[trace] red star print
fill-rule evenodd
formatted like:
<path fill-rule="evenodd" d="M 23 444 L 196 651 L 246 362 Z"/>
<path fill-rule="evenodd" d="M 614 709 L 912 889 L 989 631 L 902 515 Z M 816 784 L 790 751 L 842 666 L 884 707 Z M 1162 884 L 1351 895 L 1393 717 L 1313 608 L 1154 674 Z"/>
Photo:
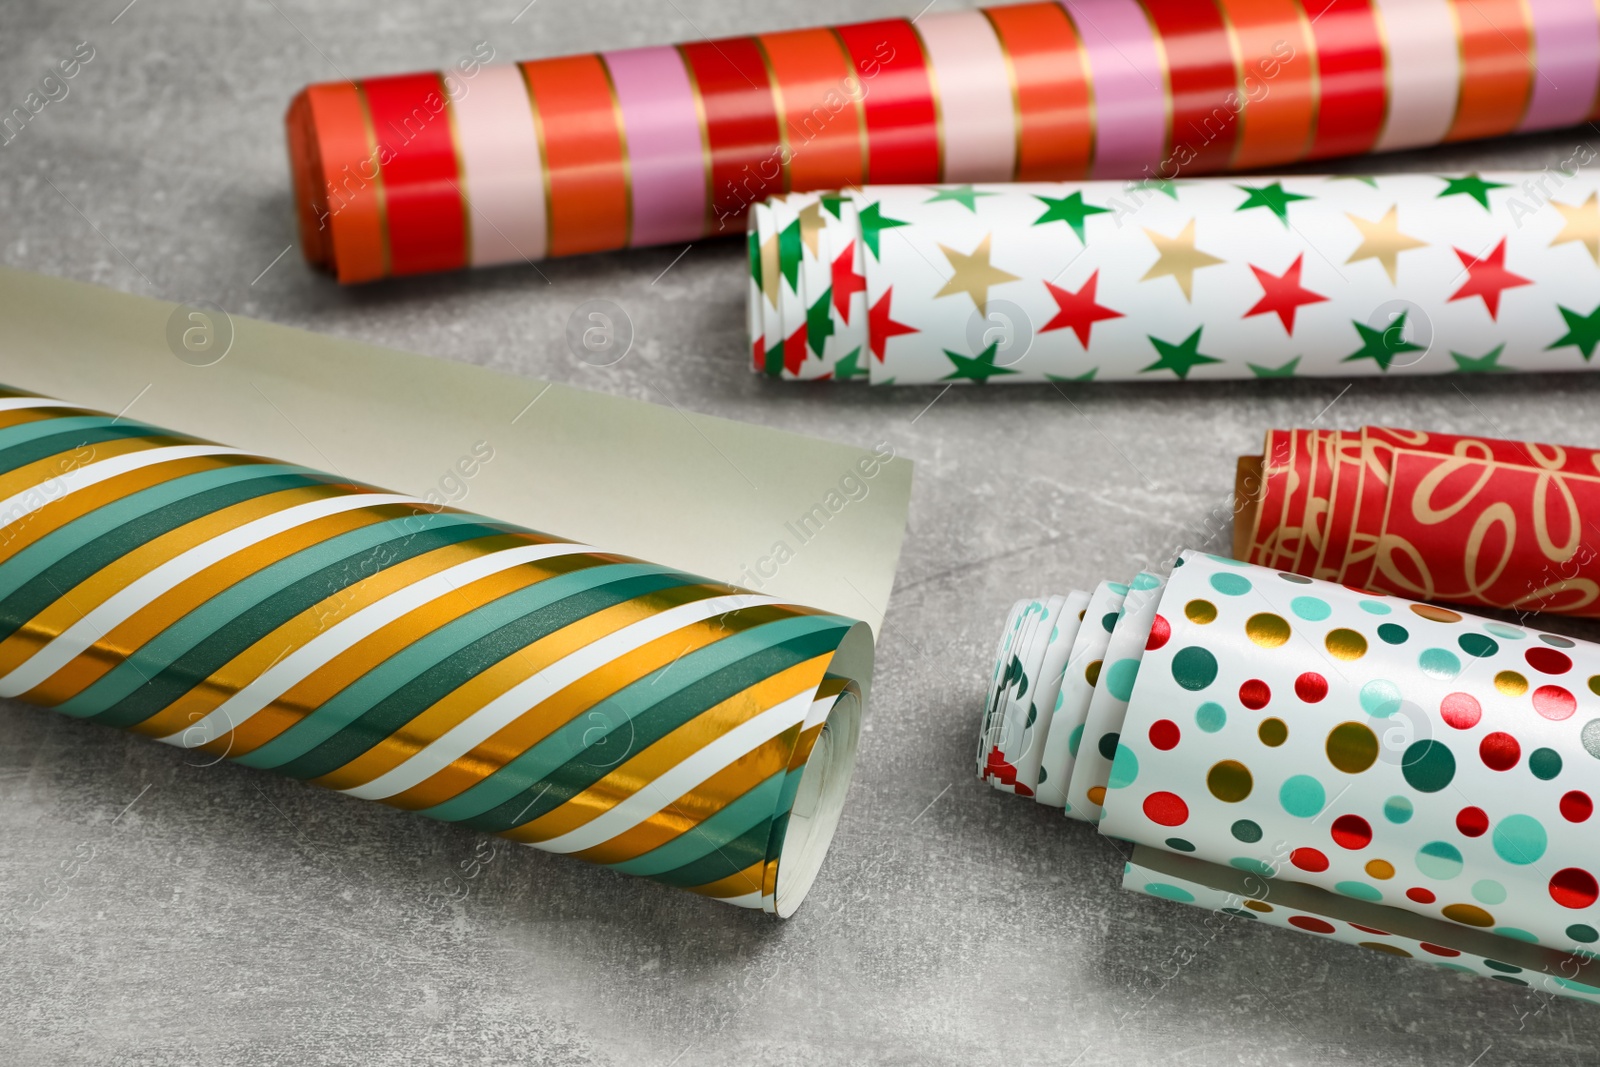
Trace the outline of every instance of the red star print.
<path fill-rule="evenodd" d="M 1264 292 L 1263 296 L 1244 317 L 1273 313 L 1277 313 L 1285 329 L 1290 335 L 1294 331 L 1297 309 L 1302 306 L 1327 301 L 1328 298 L 1303 287 L 1300 283 L 1304 257 L 1303 252 L 1282 276 L 1276 276 L 1254 265 L 1251 268 Z"/>
<path fill-rule="evenodd" d="M 802 323 L 784 342 L 783 347 L 784 368 L 789 374 L 799 376 L 802 364 L 807 356 L 807 346 L 808 336 L 806 323 Z"/>
<path fill-rule="evenodd" d="M 1039 332 L 1070 328 L 1075 332 L 1082 346 L 1088 348 L 1093 325 L 1100 321 L 1125 317 L 1120 313 L 1096 303 L 1098 278 L 1098 269 L 1087 280 L 1081 289 L 1075 293 L 1048 282 L 1044 283 L 1058 306 L 1058 312 Z"/>
<path fill-rule="evenodd" d="M 832 263 L 831 278 L 834 305 L 844 323 L 849 325 L 849 312 L 852 296 L 858 292 L 864 292 L 866 288 L 866 281 L 863 275 L 855 273 L 853 266 L 854 244 L 850 244 Z"/>
<path fill-rule="evenodd" d="M 892 287 L 890 287 L 879 300 L 869 310 L 868 336 L 872 352 L 881 363 L 884 359 L 886 342 L 892 337 L 920 332 L 913 327 L 894 321 L 891 316 Z"/>
<path fill-rule="evenodd" d="M 1476 296 L 1482 297 L 1492 319 L 1497 319 L 1500 295 L 1506 289 L 1530 285 L 1530 280 L 1507 270 L 1505 264 L 1507 239 L 1503 239 L 1488 257 L 1480 259 L 1457 248 L 1456 253 L 1469 274 L 1468 280 L 1457 293 L 1450 297 L 1451 301 L 1466 299 Z"/>

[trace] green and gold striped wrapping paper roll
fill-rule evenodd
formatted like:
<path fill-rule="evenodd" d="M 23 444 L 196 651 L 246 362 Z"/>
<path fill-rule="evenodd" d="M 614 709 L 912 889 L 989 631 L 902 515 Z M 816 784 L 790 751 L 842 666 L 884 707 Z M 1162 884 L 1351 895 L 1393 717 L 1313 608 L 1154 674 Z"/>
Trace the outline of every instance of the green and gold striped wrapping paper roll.
<path fill-rule="evenodd" d="M 689 574 L 67 403 L 0 388 L 0 694 L 220 756 L 783 916 L 792 913 L 816 876 L 847 790 L 874 650 L 866 625 Z"/>

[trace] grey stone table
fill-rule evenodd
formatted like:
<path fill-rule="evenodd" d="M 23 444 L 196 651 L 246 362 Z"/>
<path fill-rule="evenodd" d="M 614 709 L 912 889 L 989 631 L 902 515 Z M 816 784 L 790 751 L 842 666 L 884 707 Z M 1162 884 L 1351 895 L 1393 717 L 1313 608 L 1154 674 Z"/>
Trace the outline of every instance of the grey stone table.
<path fill-rule="evenodd" d="M 919 464 L 910 532 L 881 647 L 877 688 L 848 810 L 820 882 L 800 914 L 785 924 L 236 766 L 195 767 L 181 751 L 9 703 L 0 727 L 0 1062 L 28 1064 L 804 1064 L 1594 1064 L 1600 1057 L 1600 1010 L 1269 929 L 1207 928 L 1204 913 L 1120 892 L 1116 849 L 1057 815 L 981 787 L 970 771 L 974 724 L 998 624 L 1017 595 L 1078 587 L 1165 559 L 1180 541 L 1224 543 L 1207 521 L 1227 501 L 1233 459 L 1271 426 L 1376 422 L 1600 445 L 1593 378 L 1300 382 L 1027 389 L 933 390 L 804 389 L 763 382 L 744 370 L 742 247 L 727 242 L 608 255 L 345 290 L 308 271 L 294 248 L 280 117 L 292 93 L 310 80 L 438 67 L 487 40 L 502 59 L 914 12 L 920 0 L 820 0 L 785 7 L 707 0 L 319 3 L 297 0 L 6 0 L 0 7 L 0 104 L 7 111 L 82 40 L 96 51 L 70 88 L 0 150 L 0 256 L 6 264 L 172 299 L 213 299 L 230 311 L 650 400 L 649 380 L 670 380 L 682 406 L 863 445 L 886 440 Z M 575 360 L 563 341 L 567 314 L 594 296 L 624 305 L 639 333 L 632 355 L 604 371 Z M 1591 130 L 1389 159 L 1405 169 L 1556 164 Z"/>

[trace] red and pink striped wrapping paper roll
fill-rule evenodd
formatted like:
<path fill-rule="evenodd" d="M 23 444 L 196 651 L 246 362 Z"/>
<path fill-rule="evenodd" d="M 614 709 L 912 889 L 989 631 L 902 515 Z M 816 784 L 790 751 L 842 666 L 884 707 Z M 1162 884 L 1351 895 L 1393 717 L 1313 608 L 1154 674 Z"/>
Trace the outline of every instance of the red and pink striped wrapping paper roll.
<path fill-rule="evenodd" d="M 1571 125 L 1595 116 L 1600 78 L 1600 5 L 1582 0 L 1067 0 L 974 10 L 498 65 L 486 44 L 446 71 L 313 85 L 294 98 L 286 119 L 303 247 L 308 260 L 349 282 L 738 233 L 747 206 L 782 193 L 874 184 L 1158 177 L 1235 170 Z"/>

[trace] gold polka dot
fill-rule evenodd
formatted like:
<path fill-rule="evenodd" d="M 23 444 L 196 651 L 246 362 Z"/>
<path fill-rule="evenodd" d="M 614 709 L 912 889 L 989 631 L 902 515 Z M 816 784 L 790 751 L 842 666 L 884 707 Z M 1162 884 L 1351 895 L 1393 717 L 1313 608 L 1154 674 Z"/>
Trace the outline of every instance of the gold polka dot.
<path fill-rule="evenodd" d="M 1195 599 L 1188 602 L 1185 607 L 1185 615 L 1192 622 L 1203 625 L 1213 622 L 1217 616 L 1217 610 L 1214 604 L 1204 599 Z"/>
<path fill-rule="evenodd" d="M 1351 629 L 1340 628 L 1329 632 L 1325 640 L 1325 645 L 1329 653 L 1339 660 L 1350 661 L 1359 659 L 1366 654 L 1368 647 L 1367 640 L 1359 633 Z"/>
<path fill-rule="evenodd" d="M 1224 760 L 1213 765 L 1207 776 L 1208 789 L 1216 798 L 1226 803 L 1236 803 L 1248 798 L 1253 788 L 1253 778 L 1248 768 L 1243 764 L 1234 760 Z"/>
<path fill-rule="evenodd" d="M 1089 664 L 1085 670 L 1085 677 L 1088 683 L 1091 687 L 1097 685 L 1103 661 L 1097 660 Z"/>
<path fill-rule="evenodd" d="M 1291 631 L 1289 623 L 1280 616 L 1270 613 L 1258 613 L 1247 620 L 1246 633 L 1256 645 L 1268 649 L 1280 647 L 1290 639 Z"/>
<path fill-rule="evenodd" d="M 1515 671 L 1506 670 L 1498 673 L 1495 677 L 1495 686 L 1501 694 L 1512 697 L 1519 697 L 1527 691 L 1528 685 L 1527 679 L 1521 674 Z"/>
<path fill-rule="evenodd" d="M 1412 958 L 1412 953 L 1400 947 L 1391 944 L 1372 941 L 1358 942 L 1359 947 L 1403 958 Z"/>
<path fill-rule="evenodd" d="M 1460 622 L 1463 616 L 1453 611 L 1429 605 L 1417 604 L 1412 604 L 1409 609 L 1421 618 L 1437 622 L 1451 624 Z"/>
<path fill-rule="evenodd" d="M 1395 868 L 1390 862 L 1380 859 L 1375 859 L 1368 862 L 1364 869 L 1369 876 L 1377 880 L 1389 880 L 1395 875 Z"/>
<path fill-rule="evenodd" d="M 1097 805 L 1103 805 L 1106 792 L 1106 787 L 1098 785 L 1090 788 L 1087 792 L 1088 799 L 1093 803 Z"/>
<path fill-rule="evenodd" d="M 1358 721 L 1348 721 L 1335 726 L 1329 733 L 1326 743 L 1326 753 L 1330 763 L 1339 770 L 1351 774 L 1360 773 L 1371 767 L 1377 758 L 1379 749 L 1377 737 L 1366 724 Z"/>
<path fill-rule="evenodd" d="M 1288 727 L 1282 720 L 1274 717 L 1263 720 L 1258 729 L 1258 736 L 1263 743 L 1270 747 L 1278 747 L 1286 742 L 1288 735 Z"/>
<path fill-rule="evenodd" d="M 1248 899 L 1243 902 L 1245 908 L 1261 913 L 1269 913 L 1274 910 L 1271 905 L 1263 901 L 1252 899 Z"/>
<path fill-rule="evenodd" d="M 1485 910 L 1474 905 L 1458 903 L 1445 906 L 1442 910 L 1442 914 L 1453 921 L 1466 925 L 1486 928 L 1494 925 L 1494 920 L 1491 914 Z"/>

